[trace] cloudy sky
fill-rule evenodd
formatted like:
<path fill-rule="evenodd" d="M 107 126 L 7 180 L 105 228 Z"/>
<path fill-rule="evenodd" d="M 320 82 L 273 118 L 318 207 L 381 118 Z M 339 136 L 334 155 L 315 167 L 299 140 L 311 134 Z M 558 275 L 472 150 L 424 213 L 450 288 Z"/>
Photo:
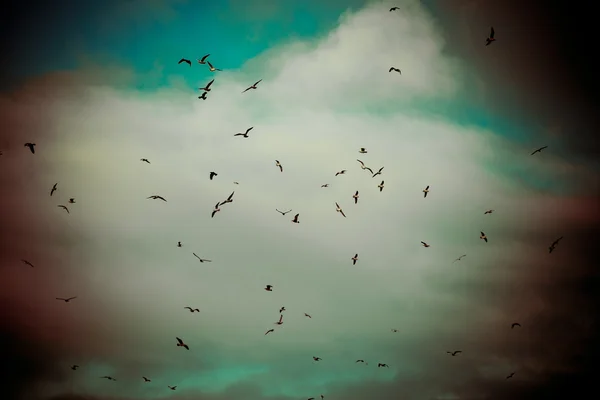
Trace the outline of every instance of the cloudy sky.
<path fill-rule="evenodd" d="M 87 3 L 66 1 L 14 5 L 2 17 L 3 53 L 16 61 L 3 66 L 0 99 L 0 223 L 3 235 L 0 245 L 1 353 L 9 371 L 0 379 L 9 398 L 41 400 L 95 400 L 188 399 L 216 400 L 369 399 L 445 400 L 566 398 L 574 386 L 585 388 L 598 353 L 596 242 L 598 238 L 598 143 L 589 92 L 597 83 L 568 46 L 570 21 L 557 22 L 562 10 L 483 1 L 306 1 L 236 0 L 208 2 L 145 0 Z M 211 219 L 212 209 L 235 191 L 234 198 Z M 497 42 L 484 47 L 490 24 L 495 27 Z M 215 79 L 206 100 L 197 99 L 203 86 Z M 194 61 L 206 54 L 219 72 Z M 361 169 L 357 158 L 376 171 L 384 166 L 380 177 Z M 175 337 L 181 337 L 191 350 L 177 347 Z M 248 138 L 233 136 L 253 126 Z M 241 91 L 262 78 L 257 90 Z M 181 57 L 192 60 L 192 66 L 177 63 Z M 35 142 L 35 155 L 23 145 Z M 548 246 L 563 237 L 550 255 Z M 335 211 L 338 202 L 347 218 Z M 200 263 L 193 253 L 212 262 Z M 455 358 L 445 352 L 462 350 Z M 162 195 L 167 202 L 147 198 Z"/>

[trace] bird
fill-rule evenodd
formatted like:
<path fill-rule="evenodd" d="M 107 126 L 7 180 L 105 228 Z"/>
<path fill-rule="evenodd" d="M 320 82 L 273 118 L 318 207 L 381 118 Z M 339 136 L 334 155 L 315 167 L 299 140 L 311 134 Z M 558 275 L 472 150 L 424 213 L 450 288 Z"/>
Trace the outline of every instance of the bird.
<path fill-rule="evenodd" d="M 336 205 L 336 211 L 340 213 L 344 217 L 346 217 L 343 211 L 337 202 L 335 203 Z"/>
<path fill-rule="evenodd" d="M 61 300 L 67 303 L 68 302 L 69 302 L 74 299 L 77 298 L 76 295 L 75 297 L 65 298 L 56 298 L 56 300 Z"/>
<path fill-rule="evenodd" d="M 380 190 L 381 193 L 384 188 L 384 180 L 382 180 L 380 184 L 378 186 Z"/>
<path fill-rule="evenodd" d="M 188 309 L 191 313 L 198 312 L 199 312 L 201 311 L 197 308 L 192 308 L 188 306 L 187 306 L 185 307 L 184 308 L 184 309 Z"/>
<path fill-rule="evenodd" d="M 203 92 L 199 97 L 198 95 L 198 99 L 206 100 L 207 98 L 207 92 Z"/>
<path fill-rule="evenodd" d="M 286 310 L 284 306 L 280 308 L 279 312 L 282 313 L 283 311 L 287 311 Z"/>
<path fill-rule="evenodd" d="M 460 353 L 462 353 L 462 351 L 458 350 L 460 351 L 451 351 L 453 352 L 447 351 L 446 353 L 450 354 L 451 356 L 455 356 Z"/>
<path fill-rule="evenodd" d="M 279 320 L 274 324 L 281 325 L 283 324 L 283 314 L 281 314 Z"/>
<path fill-rule="evenodd" d="M 304 316 L 308 318 L 312 318 L 312 316 L 306 313 L 304 313 Z"/>
<path fill-rule="evenodd" d="M 243 91 L 242 93 L 244 93 L 249 90 L 253 89 L 257 89 L 257 85 L 263 80 L 261 78 L 260 80 L 256 82 L 252 85 Z"/>
<path fill-rule="evenodd" d="M 211 91 L 210 87 L 214 81 L 214 79 L 212 79 L 209 83 L 205 85 L 206 86 L 198 89 L 200 90 L 204 90 L 202 91 L 207 92 Z"/>
<path fill-rule="evenodd" d="M 183 340 L 178 337 L 176 337 L 177 342 L 177 347 L 182 347 L 188 350 L 189 350 L 189 346 L 183 342 Z"/>
<path fill-rule="evenodd" d="M 384 363 L 378 363 L 378 368 L 385 367 L 389 368 L 389 365 L 388 365 Z"/>
<path fill-rule="evenodd" d="M 144 376 L 142 376 L 142 377 L 145 383 L 146 382 L 150 382 L 152 381 L 148 378 Z"/>
<path fill-rule="evenodd" d="M 36 144 L 35 143 L 31 143 L 29 142 L 24 144 L 24 147 L 28 147 L 33 155 L 34 153 L 35 155 L 35 148 Z"/>
<path fill-rule="evenodd" d="M 68 202 L 68 203 L 73 204 L 75 204 L 76 203 L 75 198 L 70 198 Z"/>
<path fill-rule="evenodd" d="M 357 159 L 357 160 L 361 165 L 361 169 L 366 170 L 368 170 L 372 175 L 373 173 L 372 169 L 366 166 L 365 165 L 362 160 Z"/>
<path fill-rule="evenodd" d="M 454 262 L 459 261 L 464 257 L 467 255 L 465 254 L 462 255 L 453 261 Z"/>
<path fill-rule="evenodd" d="M 278 168 L 279 166 L 280 172 L 283 172 L 283 168 L 281 164 L 278 160 L 275 160 L 276 165 Z"/>
<path fill-rule="evenodd" d="M 353 265 L 355 265 L 358 259 L 358 253 L 356 253 L 351 259 L 353 263 Z"/>
<path fill-rule="evenodd" d="M 392 332 L 396 333 L 399 331 L 396 329 L 391 329 Z"/>
<path fill-rule="evenodd" d="M 182 245 L 181 241 L 178 241 L 177 243 L 177 247 L 182 247 Z"/>
<path fill-rule="evenodd" d="M 58 205 L 56 206 L 62 208 L 68 213 L 70 213 L 68 208 L 64 205 Z"/>
<path fill-rule="evenodd" d="M 187 63 L 191 68 L 191 64 L 192 65 L 190 60 L 188 59 L 183 58 L 179 60 L 178 64 L 185 63 Z"/>
<path fill-rule="evenodd" d="M 223 71 L 220 69 L 216 68 L 208 61 L 207 60 L 208 67 L 209 65 L 209 70 L 212 72 L 219 71 Z"/>
<path fill-rule="evenodd" d="M 240 183 L 236 181 L 232 182 L 237 185 L 238 184 Z"/>
<path fill-rule="evenodd" d="M 356 204 L 357 204 L 359 197 L 359 193 L 358 189 L 352 197 L 354 198 L 355 205 Z"/>
<path fill-rule="evenodd" d="M 222 201 L 219 205 L 223 205 L 228 203 L 232 203 L 233 201 L 233 196 L 235 192 L 235 191 L 231 193 L 226 200 Z"/>
<path fill-rule="evenodd" d="M 146 158 L 141 158 L 140 160 L 141 162 L 145 162 L 149 164 L 150 164 L 150 161 Z"/>
<path fill-rule="evenodd" d="M 486 210 L 484 213 L 484 215 L 493 213 L 494 210 L 492 209 L 488 209 L 490 210 Z"/>
<path fill-rule="evenodd" d="M 294 223 L 299 223 L 299 214 L 296 214 L 292 220 L 290 220 Z"/>
<path fill-rule="evenodd" d="M 549 253 L 553 253 L 552 252 L 556 247 L 556 246 L 563 237 L 561 235 L 561 237 L 557 239 L 550 245 L 549 249 Z"/>
<path fill-rule="evenodd" d="M 397 68 L 393 67 L 390 67 L 389 72 L 390 72 L 394 71 L 399 73 L 400 74 L 401 74 L 401 70 Z"/>
<path fill-rule="evenodd" d="M 30 262 L 24 259 L 20 260 L 27 265 L 32 266 L 30 267 L 34 267 L 34 265 Z"/>
<path fill-rule="evenodd" d="M 366 148 L 361 147 L 359 150 L 359 153 L 362 154 L 366 154 L 367 152 Z"/>
<path fill-rule="evenodd" d="M 313 360 L 317 362 L 322 360 L 322 358 L 314 356 L 313 355 Z"/>
<path fill-rule="evenodd" d="M 206 55 L 201 58 L 202 59 L 197 59 L 197 62 L 200 64 L 206 64 L 206 57 L 207 59 L 210 55 L 211 54 L 206 54 Z"/>
<path fill-rule="evenodd" d="M 486 40 L 486 46 L 487 46 L 492 43 L 492 42 L 496 40 L 494 37 L 495 36 L 495 32 L 493 27 L 491 27 L 490 35 L 489 36 Z"/>
<path fill-rule="evenodd" d="M 218 175 L 216 172 L 210 172 L 209 175 L 209 179 L 212 180 L 213 180 L 214 177 Z"/>
<path fill-rule="evenodd" d="M 110 376 L 102 376 L 101 379 L 105 379 L 109 380 L 116 381 L 116 379 Z"/>
<path fill-rule="evenodd" d="M 195 253 L 192 254 L 202 263 L 207 262 L 212 262 L 212 261 L 207 259 L 203 259 L 200 257 Z"/>
<path fill-rule="evenodd" d="M 512 377 L 516 374 L 513 372 L 509 374 L 506 378 L 507 379 L 513 378 Z"/>
<path fill-rule="evenodd" d="M 165 202 L 167 202 L 167 201 L 164 197 L 157 195 L 153 195 L 146 198 L 149 199 L 157 199 L 161 200 Z"/>
<path fill-rule="evenodd" d="M 397 10 L 399 10 L 399 7 L 391 7 L 389 11 L 391 12 Z"/>
<path fill-rule="evenodd" d="M 270 329 L 264 334 L 266 335 L 270 333 L 274 332 L 274 329 Z"/>
<path fill-rule="evenodd" d="M 514 329 L 516 327 L 521 327 L 521 324 L 517 322 L 511 324 L 511 329 Z"/>
<path fill-rule="evenodd" d="M 171 386 L 167 385 L 167 387 L 171 390 L 176 390 L 177 386 Z"/>
<path fill-rule="evenodd" d="M 365 363 L 365 361 L 361 359 L 357 359 L 355 363 L 360 363 L 358 362 L 362 363 Z"/>
<path fill-rule="evenodd" d="M 290 212 L 293 210 L 289 210 L 284 212 L 277 209 L 276 210 L 276 211 L 283 215 L 285 215 Z"/>
<path fill-rule="evenodd" d="M 376 173 L 374 173 L 372 177 L 374 178 L 375 177 L 382 174 L 382 172 L 384 168 L 385 167 L 381 167 Z"/>
<path fill-rule="evenodd" d="M 273 287 L 272 285 L 266 285 L 264 289 L 266 291 L 272 291 Z"/>
<path fill-rule="evenodd" d="M 77 365 L 72 365 L 71 368 L 72 370 L 76 370 L 80 367 Z"/>
<path fill-rule="evenodd" d="M 221 203 L 222 202 L 218 202 L 215 206 L 214 210 L 212 211 L 211 218 L 214 218 L 215 214 L 220 211 L 222 210 L 219 207 Z"/>
<path fill-rule="evenodd" d="M 426 198 L 428 193 L 429 193 L 429 186 L 430 188 L 429 184 L 423 191 L 424 195 L 424 198 Z"/>
<path fill-rule="evenodd" d="M 488 239 L 484 232 L 479 232 L 481 233 L 480 238 L 481 239 L 485 241 L 487 244 L 488 240 Z"/>
<path fill-rule="evenodd" d="M 424 247 L 430 247 L 430 245 L 423 241 L 421 241 L 421 243 L 423 246 Z"/>
<path fill-rule="evenodd" d="M 329 186 L 329 184 L 325 184 L 321 185 L 321 188 L 328 188 Z"/>
<path fill-rule="evenodd" d="M 53 194 L 57 189 L 57 184 L 59 183 L 55 183 L 52 188 L 50 194 L 51 197 Z"/>
<path fill-rule="evenodd" d="M 541 147 L 532 152 L 531 155 L 533 155 L 539 152 L 540 152 L 548 147 L 549 146 L 544 146 L 542 147 Z"/>
<path fill-rule="evenodd" d="M 346 173 L 346 170 L 342 170 L 340 171 L 335 174 L 335 176 L 342 175 Z"/>
<path fill-rule="evenodd" d="M 247 138 L 249 137 L 248 134 L 253 128 L 254 127 L 249 127 L 251 128 L 246 128 L 248 129 L 244 132 L 246 133 L 237 133 L 233 136 L 244 136 L 242 137 Z"/>

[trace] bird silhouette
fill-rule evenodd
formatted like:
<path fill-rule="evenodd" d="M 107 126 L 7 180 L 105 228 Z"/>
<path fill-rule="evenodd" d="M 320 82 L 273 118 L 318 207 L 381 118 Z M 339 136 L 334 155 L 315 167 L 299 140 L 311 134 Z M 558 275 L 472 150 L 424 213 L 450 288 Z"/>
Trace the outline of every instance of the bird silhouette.
<path fill-rule="evenodd" d="M 216 172 L 210 172 L 209 177 L 210 180 L 214 180 L 212 179 L 218 175 Z"/>
<path fill-rule="evenodd" d="M 359 192 L 358 189 L 352 197 L 354 200 L 355 204 L 357 204 L 359 197 Z"/>
<path fill-rule="evenodd" d="M 493 213 L 494 210 L 490 209 L 491 210 L 486 210 L 484 213 L 484 215 Z"/>
<path fill-rule="evenodd" d="M 141 158 L 140 161 L 143 162 L 150 164 L 150 161 L 146 158 Z"/>
<path fill-rule="evenodd" d="M 490 45 L 492 42 L 496 40 L 494 36 L 495 36 L 495 31 L 493 27 L 492 26 L 490 30 L 490 34 L 489 36 L 486 40 L 486 46 Z"/>
<path fill-rule="evenodd" d="M 346 217 L 342 209 L 336 201 L 335 205 L 336 203 L 336 212 L 339 212 L 345 219 Z"/>
<path fill-rule="evenodd" d="M 197 59 L 197 62 L 200 64 L 206 64 L 206 57 L 207 59 L 210 55 L 211 54 L 206 54 L 206 55 L 201 58 L 202 59 Z"/>
<path fill-rule="evenodd" d="M 459 261 L 464 257 L 467 255 L 465 254 L 462 255 L 453 261 L 454 262 Z"/>
<path fill-rule="evenodd" d="M 359 153 L 362 154 L 366 154 L 367 152 L 366 148 L 361 147 L 359 150 Z"/>
<path fill-rule="evenodd" d="M 70 213 L 68 208 L 64 205 L 58 205 L 56 206 L 63 209 L 68 213 Z"/>
<path fill-rule="evenodd" d="M 75 204 L 76 203 L 75 198 L 70 198 L 68 202 L 68 203 L 73 204 Z"/>
<path fill-rule="evenodd" d="M 312 357 L 315 362 L 321 361 L 322 359 L 322 358 L 314 356 Z"/>
<path fill-rule="evenodd" d="M 249 137 L 248 134 L 253 128 L 254 127 L 249 127 L 251 128 L 246 128 L 248 129 L 244 132 L 246 133 L 237 133 L 233 136 L 241 136 L 245 138 L 248 138 Z"/>
<path fill-rule="evenodd" d="M 34 267 L 34 265 L 30 262 L 24 259 L 20 260 L 25 264 L 31 266 L 29 267 Z"/>
<path fill-rule="evenodd" d="M 296 214 L 292 220 L 290 220 L 294 223 L 298 223 L 300 222 L 299 219 L 299 214 Z"/>
<path fill-rule="evenodd" d="M 488 240 L 488 239 L 484 232 L 479 232 L 481 233 L 480 238 L 481 239 L 485 241 L 487 244 Z"/>
<path fill-rule="evenodd" d="M 335 176 L 342 175 L 346 173 L 346 170 L 342 170 L 340 171 L 335 174 Z"/>
<path fill-rule="evenodd" d="M 312 316 L 306 313 L 304 313 L 304 316 L 308 318 L 312 318 Z"/>
<path fill-rule="evenodd" d="M 389 72 L 390 72 L 394 71 L 399 73 L 400 74 L 401 74 L 401 70 L 397 68 L 393 67 L 390 67 Z"/>
<path fill-rule="evenodd" d="M 264 334 L 266 335 L 270 333 L 274 332 L 274 329 L 270 329 Z"/>
<path fill-rule="evenodd" d="M 384 168 L 385 167 L 381 167 L 377 172 L 373 173 L 372 177 L 374 178 L 375 177 L 382 174 L 382 172 Z"/>
<path fill-rule="evenodd" d="M 149 199 L 157 199 L 161 200 L 165 202 L 167 202 L 167 201 L 164 197 L 157 195 L 153 195 L 146 198 Z"/>
<path fill-rule="evenodd" d="M 452 356 L 457 356 L 455 355 L 459 354 L 463 352 L 459 350 L 457 351 L 447 351 L 446 353 L 450 354 Z"/>
<path fill-rule="evenodd" d="M 507 379 L 513 378 L 512 377 L 516 374 L 513 372 L 509 374 L 506 378 Z"/>
<path fill-rule="evenodd" d="M 384 180 L 382 180 L 380 184 L 377 186 L 380 190 L 381 193 L 384 188 Z"/>
<path fill-rule="evenodd" d="M 207 92 L 211 91 L 210 86 L 213 84 L 214 80 L 213 78 L 211 81 L 207 83 L 204 87 L 200 88 L 198 89 L 200 90 L 204 90 L 202 91 Z"/>
<path fill-rule="evenodd" d="M 201 312 L 200 311 L 198 308 L 194 308 L 187 306 L 185 307 L 184 308 L 184 309 L 188 309 L 191 313 L 197 312 Z"/>
<path fill-rule="evenodd" d="M 428 193 L 429 193 L 429 186 L 430 188 L 429 184 L 423 191 L 424 195 L 424 198 L 426 198 Z"/>
<path fill-rule="evenodd" d="M 223 70 L 216 68 L 208 61 L 207 62 L 207 63 L 209 67 L 210 72 L 221 71 Z"/>
<path fill-rule="evenodd" d="M 110 376 L 102 376 L 101 379 L 105 379 L 109 380 L 116 381 L 116 379 Z"/>
<path fill-rule="evenodd" d="M 424 245 L 422 246 L 427 248 L 431 246 L 427 243 L 423 241 L 421 241 L 421 244 Z"/>
<path fill-rule="evenodd" d="M 561 237 L 555 240 L 549 247 L 549 253 L 552 253 L 555 249 L 557 245 L 563 238 L 562 235 Z"/>
<path fill-rule="evenodd" d="M 174 390 L 172 391 L 176 390 L 177 386 L 168 386 L 170 385 L 166 386 L 171 390 Z"/>
<path fill-rule="evenodd" d="M 178 241 L 177 243 L 177 247 L 182 247 L 182 245 L 181 241 Z"/>
<path fill-rule="evenodd" d="M 281 164 L 278 160 L 275 160 L 276 165 L 278 168 L 279 166 L 280 172 L 283 172 L 283 168 Z"/>
<path fill-rule="evenodd" d="M 282 313 L 283 311 L 287 311 L 286 310 L 284 306 L 280 308 L 279 312 Z"/>
<path fill-rule="evenodd" d="M 384 367 L 389 368 L 389 365 L 384 363 L 378 363 L 378 368 Z"/>
<path fill-rule="evenodd" d="M 549 146 L 544 146 L 542 147 L 541 147 L 532 152 L 531 155 L 533 155 L 539 152 L 540 152 L 548 147 Z"/>
<path fill-rule="evenodd" d="M 187 63 L 191 68 L 191 64 L 192 65 L 190 60 L 189 59 L 181 58 L 178 63 L 178 64 L 185 63 Z"/>
<path fill-rule="evenodd" d="M 77 365 L 72 365 L 71 368 L 72 370 L 76 370 L 80 367 Z"/>
<path fill-rule="evenodd" d="M 264 289 L 266 291 L 272 291 L 273 287 L 272 285 L 266 285 Z"/>
<path fill-rule="evenodd" d="M 29 142 L 24 144 L 24 147 L 28 147 L 33 155 L 34 153 L 35 155 L 35 148 L 36 144 L 35 143 L 31 143 Z"/>
<path fill-rule="evenodd" d="M 361 165 L 361 169 L 369 171 L 372 175 L 373 174 L 373 170 L 369 167 L 366 166 L 363 161 L 359 160 L 358 158 L 357 160 Z"/>
<path fill-rule="evenodd" d="M 177 342 L 177 347 L 182 347 L 186 349 L 187 350 L 189 350 L 189 346 L 183 342 L 183 340 L 178 337 L 176 337 Z"/>
<path fill-rule="evenodd" d="M 152 381 L 148 378 L 144 376 L 142 377 L 145 383 L 146 382 L 150 382 Z"/>
<path fill-rule="evenodd" d="M 391 12 L 397 10 L 399 10 L 399 7 L 391 7 L 389 11 Z"/>
<path fill-rule="evenodd" d="M 280 213 L 282 216 L 283 214 L 283 216 L 292 211 L 291 209 L 287 211 L 283 212 L 285 211 L 281 211 L 277 209 L 275 210 Z"/>
<path fill-rule="evenodd" d="M 56 298 L 56 300 L 60 300 L 65 302 L 67 303 L 76 298 L 77 298 L 76 295 L 75 297 L 63 298 Z"/>
<path fill-rule="evenodd" d="M 262 81 L 262 79 L 256 82 L 252 85 L 246 89 L 241 93 L 244 93 L 252 89 L 257 89 L 257 85 Z"/>
<path fill-rule="evenodd" d="M 52 188 L 50 192 L 50 196 L 54 195 L 53 194 L 57 189 L 57 184 L 59 183 L 55 183 Z"/>
<path fill-rule="evenodd" d="M 212 261 L 208 259 L 204 259 L 200 257 L 195 253 L 192 254 L 202 263 L 207 262 L 212 262 Z"/>
<path fill-rule="evenodd" d="M 514 329 L 516 327 L 521 327 L 521 324 L 517 322 L 513 323 L 512 322 L 511 329 Z"/>
<path fill-rule="evenodd" d="M 206 100 L 207 98 L 207 92 L 203 92 L 199 97 L 198 95 L 198 99 Z"/>
<path fill-rule="evenodd" d="M 358 253 L 356 253 L 351 259 L 353 263 L 353 265 L 355 265 L 358 259 Z"/>

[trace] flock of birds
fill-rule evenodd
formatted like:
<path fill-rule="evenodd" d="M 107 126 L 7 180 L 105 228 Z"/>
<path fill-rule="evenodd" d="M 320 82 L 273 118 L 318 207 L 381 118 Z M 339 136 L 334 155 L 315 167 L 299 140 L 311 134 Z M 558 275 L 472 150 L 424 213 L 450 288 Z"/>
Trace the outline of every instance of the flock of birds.
<path fill-rule="evenodd" d="M 224 200 L 217 202 L 211 214 L 211 218 L 221 211 L 221 207 L 233 201 L 234 191 Z M 361 169 L 369 172 L 373 178 L 382 175 L 384 167 L 379 168 L 376 172 L 359 159 L 357 159 Z M 223 71 L 214 67 L 208 59 L 211 54 L 207 54 L 197 60 L 198 64 L 208 66 L 210 72 Z M 207 100 L 207 93 L 211 91 L 211 86 L 216 79 L 213 79 L 200 89 L 204 92 L 197 98 Z M 183 341 L 180 337 L 176 337 L 176 346 L 190 351 L 190 346 Z M 279 319 L 274 324 L 278 326 L 283 325 L 285 307 L 281 307 L 279 311 Z M 254 127 L 249 127 L 245 131 L 232 135 L 236 137 L 249 138 L 249 134 Z M 489 45 L 496 40 L 493 26 L 485 45 Z M 245 89 L 242 93 L 257 89 L 262 78 Z M 67 303 L 77 298 L 77 295 L 72 297 L 58 297 L 55 299 Z M 559 242 L 563 237 L 559 237 L 549 247 L 549 253 L 553 252 Z M 336 202 L 335 209 L 343 218 L 347 217 L 340 205 Z M 35 154 L 35 143 L 28 142 L 23 145 Z M 148 197 L 148 199 L 167 201 L 164 197 L 155 194 Z M 446 351 L 452 357 L 462 354 L 462 350 Z M 185 63 L 192 67 L 192 61 L 183 57 L 177 64 Z M 54 183 L 50 191 L 50 197 L 58 190 L 58 183 Z M 425 199 L 430 192 L 430 186 L 428 184 L 422 191 Z M 350 260 L 354 266 L 360 258 L 357 252 Z M 202 263 L 213 261 L 202 258 L 195 253 L 191 253 Z M 279 160 L 275 160 L 275 165 L 281 172 L 285 171 Z M 292 219 L 291 223 L 300 223 L 299 218 L 300 214 L 296 213 Z M 274 289 L 273 285 L 267 284 L 263 290 L 271 293 Z M 200 310 L 186 305 L 185 309 L 192 313 L 201 311 Z M 377 368 L 390 368 L 387 363 L 377 362 Z M 487 235 L 481 230 L 480 239 L 487 243 L 488 239 Z M 544 146 L 533 151 L 531 155 L 539 153 L 549 146 Z M 359 190 L 352 197 L 356 205 L 359 200 Z M 68 207 L 62 203 L 56 206 L 70 213 Z M 401 74 L 401 70 L 392 66 L 389 71 Z M 282 211 L 276 208 L 277 212 L 284 216 L 293 210 Z M 384 188 L 384 179 L 377 186 L 381 193 Z M 368 154 L 366 148 L 359 148 L 358 154 Z M 219 175 L 212 170 L 209 174 L 210 180 Z M 106 375 L 99 378 L 116 381 L 114 377 Z M 348 170 L 337 171 L 334 176 L 344 175 Z M 511 324 L 511 330 L 522 325 L 516 322 Z M 276 331 L 271 327 L 263 335 L 268 335 Z M 467 254 L 463 254 L 452 262 L 461 261 Z M 323 359 L 313 355 L 313 362 L 319 362 Z M 421 241 L 422 247 L 429 248 L 431 244 Z M 143 382 L 152 382 L 148 377 L 142 375 Z M 68 204 L 75 204 L 75 198 L 68 198 Z M 369 364 L 363 359 L 357 359 L 356 363 Z M 141 162 L 151 164 L 147 158 L 140 158 Z M 22 259 L 24 264 L 34 267 L 28 260 Z M 79 365 L 72 365 L 71 370 L 79 370 Z M 509 379 L 515 376 L 514 371 L 505 377 Z M 178 387 L 168 385 L 167 388 L 174 391 Z M 493 213 L 493 209 L 484 211 L 485 215 Z M 304 317 L 312 319 L 310 314 L 304 312 Z M 389 11 L 397 11 L 400 7 L 392 7 Z M 328 183 L 320 186 L 324 188 L 330 187 Z M 179 240 L 177 247 L 184 246 Z M 398 329 L 392 329 L 392 333 L 397 333 Z M 320 395 L 320 399 L 324 399 L 324 395 Z M 307 400 L 314 400 L 313 396 Z"/>

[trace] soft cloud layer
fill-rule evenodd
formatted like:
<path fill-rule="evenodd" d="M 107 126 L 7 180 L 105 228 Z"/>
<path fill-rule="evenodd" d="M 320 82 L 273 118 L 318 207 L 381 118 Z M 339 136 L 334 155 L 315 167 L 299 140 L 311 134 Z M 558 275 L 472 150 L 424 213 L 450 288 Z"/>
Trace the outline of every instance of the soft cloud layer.
<path fill-rule="evenodd" d="M 47 245 L 61 265 L 24 271 L 7 292 L 37 316 L 38 338 L 62 352 L 62 370 L 77 363 L 82 369 L 36 387 L 41 394 L 69 392 L 111 398 L 161 398 L 172 394 L 165 386 L 176 385 L 181 398 L 232 399 L 242 395 L 248 399 L 317 397 L 355 399 L 365 398 L 460 399 L 487 398 L 502 385 L 531 385 L 558 368 L 567 348 L 584 339 L 587 332 L 545 331 L 533 325 L 567 315 L 570 302 L 563 299 L 564 309 L 553 310 L 549 291 L 562 276 L 571 244 L 567 237 L 550 256 L 546 247 L 565 232 L 599 218 L 589 199 L 560 197 L 529 186 L 526 178 L 514 179 L 525 171 L 539 178 L 574 184 L 586 171 L 546 153 L 530 158 L 528 148 L 521 148 L 484 130 L 420 116 L 415 104 L 442 97 L 451 100 L 460 86 L 458 63 L 443 56 L 443 43 L 430 18 L 415 6 L 400 13 L 388 13 L 384 3 L 342 17 L 339 28 L 317 43 L 290 43 L 248 62 L 247 69 L 217 73 L 207 101 L 196 100 L 192 90 L 170 89 L 150 94 L 76 82 L 57 91 L 53 76 L 34 84 L 45 98 L 34 103 L 27 88 L 17 100 L 3 100 L 14 121 L 30 121 L 53 136 L 52 142 L 39 139 L 37 155 L 22 154 L 20 137 L 4 161 L 8 167 L 26 157 L 49 164 L 40 174 L 35 203 L 43 212 L 54 241 Z M 234 192 L 234 201 L 211 219 L 213 205 Z M 382 177 L 373 178 L 359 167 L 358 158 L 374 169 L 384 166 Z M 198 88 L 214 77 L 195 67 L 181 74 L 199 74 Z M 75 196 L 69 215 L 55 206 Z M 553 353 L 542 336 L 562 339 Z M 175 335 L 191 346 L 190 352 L 175 347 Z M 240 94 L 244 88 L 263 78 L 258 90 Z M 63 296 L 79 296 L 69 305 L 51 299 Z M 275 327 L 281 306 L 285 306 L 283 327 Z M 249 139 L 232 136 L 253 125 Z M 57 180 L 60 190 L 50 199 L 46 193 Z M 32 294 L 25 289 L 34 281 L 44 288 Z M 145 199 L 154 193 L 166 197 L 168 203 Z M 446 350 L 463 349 L 463 356 L 450 358 Z M 118 377 L 116 383 L 97 378 L 107 373 Z M 392 64 L 402 69 L 402 75 L 386 72 Z M 335 212 L 335 201 L 343 207 L 347 219 Z M 191 252 L 214 261 L 200 264 Z M 190 314 L 184 306 L 200 307 L 201 313 Z M 510 330 L 513 321 L 521 321 L 523 330 Z M 489 236 L 489 244 L 478 239 L 481 230 Z M 503 382 L 507 374 L 517 371 L 514 381 Z M 431 191 L 425 200 L 421 190 L 429 184 Z M 282 217 L 274 208 L 294 210 Z M 356 252 L 361 257 L 354 267 L 350 259 Z M 300 213 L 300 224 L 290 223 L 295 213 Z M 351 196 L 358 189 L 360 201 L 355 205 Z M 275 286 L 272 294 L 262 289 L 267 283 Z M 141 375 L 152 377 L 152 383 L 141 383 Z M 283 163 L 283 174 L 275 166 L 275 158 Z M 219 174 L 212 182 L 207 178 L 210 170 Z M 377 368 L 377 362 L 389 363 L 390 369 Z M 376 186 L 385 179 L 383 193 Z M 586 315 L 579 324 L 590 324 Z"/>

